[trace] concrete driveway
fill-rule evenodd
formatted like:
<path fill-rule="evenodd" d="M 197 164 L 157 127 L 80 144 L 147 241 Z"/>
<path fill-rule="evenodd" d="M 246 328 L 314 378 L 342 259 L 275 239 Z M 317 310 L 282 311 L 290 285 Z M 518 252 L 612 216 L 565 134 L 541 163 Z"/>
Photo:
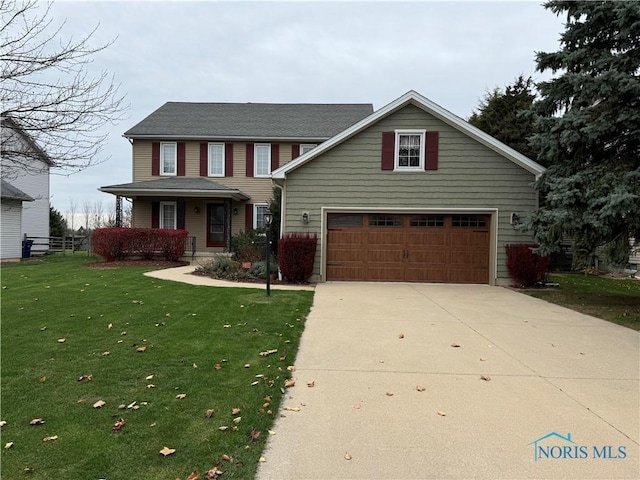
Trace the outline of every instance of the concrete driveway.
<path fill-rule="evenodd" d="M 295 367 L 296 386 L 288 390 L 258 472 L 258 479 L 285 479 L 534 478 L 639 478 L 639 404 L 640 337 L 637 332 L 498 287 L 419 284 L 326 283 L 318 285 Z"/>

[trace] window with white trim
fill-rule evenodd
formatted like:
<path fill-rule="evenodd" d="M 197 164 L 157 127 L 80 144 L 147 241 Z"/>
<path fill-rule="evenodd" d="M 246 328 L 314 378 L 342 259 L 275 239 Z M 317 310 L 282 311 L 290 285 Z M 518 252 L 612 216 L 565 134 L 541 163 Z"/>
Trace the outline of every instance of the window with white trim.
<path fill-rule="evenodd" d="M 160 202 L 159 217 L 159 227 L 162 229 L 177 229 L 177 202 Z"/>
<path fill-rule="evenodd" d="M 271 144 L 255 144 L 254 149 L 254 177 L 268 177 L 271 172 Z"/>
<path fill-rule="evenodd" d="M 268 204 L 254 204 L 253 207 L 254 211 L 253 212 L 253 229 L 261 229 L 265 227 L 264 216 L 265 212 L 268 211 Z"/>
<path fill-rule="evenodd" d="M 208 143 L 208 176 L 213 177 L 224 177 L 225 173 L 225 143 Z"/>
<path fill-rule="evenodd" d="M 177 172 L 177 144 L 174 142 L 170 143 L 160 143 L 160 175 L 175 176 Z"/>
<path fill-rule="evenodd" d="M 301 144 L 300 147 L 300 153 L 301 155 L 311 150 L 317 146 L 317 144 Z"/>
<path fill-rule="evenodd" d="M 425 130 L 396 130 L 395 153 L 395 170 L 424 170 L 425 144 Z"/>

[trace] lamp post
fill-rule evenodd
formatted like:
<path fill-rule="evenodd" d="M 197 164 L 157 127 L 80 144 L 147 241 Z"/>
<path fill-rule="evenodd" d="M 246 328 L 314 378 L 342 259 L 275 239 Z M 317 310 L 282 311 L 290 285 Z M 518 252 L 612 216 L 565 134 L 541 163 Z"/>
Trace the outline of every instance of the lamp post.
<path fill-rule="evenodd" d="M 266 295 L 270 297 L 270 258 L 271 254 L 270 241 L 270 228 L 272 220 L 272 214 L 268 209 L 264 214 L 264 222 L 266 233 L 266 289 Z"/>

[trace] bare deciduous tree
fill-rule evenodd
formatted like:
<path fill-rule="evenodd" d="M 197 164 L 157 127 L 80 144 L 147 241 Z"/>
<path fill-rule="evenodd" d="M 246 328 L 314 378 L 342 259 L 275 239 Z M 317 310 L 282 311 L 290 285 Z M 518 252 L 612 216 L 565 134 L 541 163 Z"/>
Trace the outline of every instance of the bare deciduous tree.
<path fill-rule="evenodd" d="M 94 200 L 92 213 L 93 217 L 93 229 L 101 228 L 105 222 L 103 217 L 104 213 L 104 208 L 102 200 Z"/>
<path fill-rule="evenodd" d="M 0 91 L 1 114 L 3 118 L 10 119 L 32 138 L 40 148 L 46 152 L 54 167 L 70 173 L 79 171 L 104 160 L 100 155 L 107 137 L 102 127 L 122 119 L 127 108 L 114 78 L 105 71 L 93 76 L 87 71 L 94 55 L 109 47 L 114 41 L 95 46 L 91 45 L 97 27 L 87 36 L 78 40 L 62 40 L 64 25 L 56 27 L 51 18 L 51 4 L 34 0 L 0 0 L 0 58 L 2 87 Z M 2 145 L 3 160 L 10 160 L 13 169 L 29 170 L 33 166 L 34 149 L 16 148 L 21 142 L 6 141 L 3 134 Z M 12 174 L 4 161 L 2 176 Z"/>
<path fill-rule="evenodd" d="M 90 226 L 92 210 L 92 205 L 90 200 L 86 199 L 85 199 L 82 206 L 82 213 L 84 217 L 85 224 L 84 227 L 87 232 L 90 230 Z"/>

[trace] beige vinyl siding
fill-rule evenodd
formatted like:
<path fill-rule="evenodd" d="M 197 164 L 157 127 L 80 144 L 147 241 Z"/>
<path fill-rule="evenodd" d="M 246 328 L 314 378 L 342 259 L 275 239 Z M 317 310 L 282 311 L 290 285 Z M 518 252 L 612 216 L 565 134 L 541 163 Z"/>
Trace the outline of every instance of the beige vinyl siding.
<path fill-rule="evenodd" d="M 529 234 L 517 231 L 509 224 L 510 212 L 517 212 L 523 220 L 537 205 L 537 197 L 532 185 L 535 180 L 534 175 L 457 130 L 414 106 L 407 106 L 288 174 L 286 181 L 286 231 L 321 232 L 321 207 L 385 208 L 464 209 L 498 209 L 497 277 L 503 279 L 508 278 L 505 263 L 504 245 L 508 243 L 532 241 Z M 397 172 L 381 170 L 381 144 L 382 132 L 396 129 L 422 129 L 439 132 L 439 153 L 438 170 L 421 172 Z M 311 219 L 307 225 L 301 223 L 301 214 L 308 211 Z M 315 266 L 315 274 L 320 273 L 320 247 Z"/>
<path fill-rule="evenodd" d="M 246 143 L 235 142 L 234 147 L 234 160 L 233 177 L 208 177 L 211 181 L 240 190 L 251 197 L 249 203 L 259 203 L 268 202 L 272 192 L 272 184 L 269 178 L 246 177 Z M 133 182 L 157 179 L 162 177 L 152 175 L 152 140 L 135 140 L 133 146 Z M 200 177 L 200 143 L 206 141 L 185 141 L 185 175 L 189 177 Z M 271 142 L 280 144 L 279 157 L 279 166 L 283 166 L 292 160 L 292 143 Z"/>

